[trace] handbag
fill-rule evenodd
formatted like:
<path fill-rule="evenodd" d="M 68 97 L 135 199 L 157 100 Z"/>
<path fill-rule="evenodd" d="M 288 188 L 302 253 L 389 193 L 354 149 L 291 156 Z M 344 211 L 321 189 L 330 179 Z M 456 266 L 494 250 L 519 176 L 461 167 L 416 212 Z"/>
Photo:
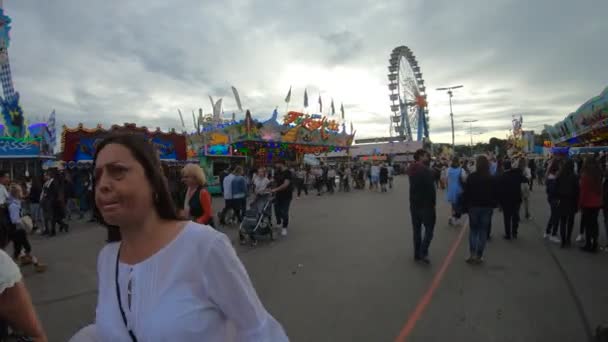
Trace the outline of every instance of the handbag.
<path fill-rule="evenodd" d="M 31 233 L 33 229 L 33 221 L 31 217 L 32 216 L 26 215 L 22 217 L 21 218 L 21 228 L 23 228 L 27 233 Z"/>

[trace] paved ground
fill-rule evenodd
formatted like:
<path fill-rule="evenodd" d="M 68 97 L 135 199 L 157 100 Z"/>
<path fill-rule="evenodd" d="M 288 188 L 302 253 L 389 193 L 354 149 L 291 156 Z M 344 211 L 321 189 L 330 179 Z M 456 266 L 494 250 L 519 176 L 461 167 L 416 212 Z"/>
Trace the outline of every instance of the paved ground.
<path fill-rule="evenodd" d="M 412 262 L 411 224 L 409 220 L 406 178 L 398 178 L 394 192 L 383 194 L 366 191 L 320 197 L 312 196 L 294 200 L 292 207 L 292 225 L 289 238 L 270 244 L 262 244 L 254 249 L 238 246 L 238 251 L 266 307 L 284 326 L 293 341 L 394 341 L 428 290 L 460 233 L 459 229 L 447 227 L 447 207 L 442 199 L 438 209 L 439 220 L 431 250 L 432 266 L 426 267 Z M 608 254 L 588 255 L 574 249 L 562 250 L 541 238 L 542 228 L 548 214 L 542 190 L 533 194 L 533 220 L 523 223 L 519 241 L 508 242 L 501 239 L 502 223 L 497 210 L 494 219 L 495 238 L 488 247 L 485 266 L 471 267 L 463 262 L 468 251 L 466 234 L 432 297 L 416 321 L 407 341 L 586 341 L 590 327 L 608 319 L 608 274 L 606 270 Z M 80 327 L 94 320 L 96 293 L 96 256 L 106 237 L 102 228 L 88 224 L 78 224 L 69 234 L 50 240 L 36 238 L 35 251 L 51 266 L 46 274 L 35 274 L 25 269 L 27 283 L 51 341 L 64 341 Z M 229 228 L 226 233 L 236 239 L 235 230 Z"/>

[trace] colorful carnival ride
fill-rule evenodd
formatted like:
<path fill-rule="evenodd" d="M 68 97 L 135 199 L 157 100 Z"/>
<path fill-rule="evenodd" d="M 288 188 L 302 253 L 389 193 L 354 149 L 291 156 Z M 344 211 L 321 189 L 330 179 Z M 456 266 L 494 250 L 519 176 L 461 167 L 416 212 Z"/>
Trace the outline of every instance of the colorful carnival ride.
<path fill-rule="evenodd" d="M 200 130 L 189 137 L 193 147 L 200 151 L 200 155 L 207 156 L 245 156 L 250 158 L 255 165 L 263 165 L 270 164 L 277 159 L 300 162 L 305 154 L 314 154 L 319 155 L 323 153 L 346 150 L 350 147 L 353 141 L 354 133 L 351 126 L 351 134 L 347 133 L 345 125 L 340 126 L 338 122 L 320 114 L 305 114 L 290 110 L 280 123 L 276 109 L 272 115 L 267 121 L 257 121 L 248 110 L 243 120 L 207 124 Z"/>
<path fill-rule="evenodd" d="M 8 53 L 10 42 L 11 19 L 5 14 L 0 0 L 0 81 L 2 85 L 3 95 L 0 99 L 0 115 L 2 123 L 0 125 L 0 167 L 10 172 L 12 177 L 34 176 L 41 174 L 42 164 L 45 160 L 52 159 L 55 145 L 55 112 L 51 114 L 48 122 L 29 124 L 20 105 L 19 94 L 14 89 Z"/>
<path fill-rule="evenodd" d="M 559 147 L 608 146 L 608 86 L 599 95 L 592 98 L 579 107 L 576 111 L 570 114 L 563 120 L 552 126 L 545 125 L 545 129 L 549 135 L 553 145 Z"/>
<path fill-rule="evenodd" d="M 270 118 L 264 121 L 254 119 L 248 110 L 243 120 L 222 120 L 215 116 L 200 117 L 198 121 L 198 129 L 187 137 L 190 147 L 189 156 L 198 155 L 202 166 L 208 171 L 211 192 L 219 191 L 219 176 L 222 171 L 231 165 L 238 164 L 253 166 L 269 165 L 278 160 L 301 164 L 306 154 L 320 155 L 332 152 L 347 151 L 352 144 L 355 133 L 351 124 L 351 132 L 347 134 L 345 124 L 340 125 L 338 121 L 329 117 L 318 114 L 306 114 L 293 111 L 288 112 L 281 120 L 276 109 Z"/>

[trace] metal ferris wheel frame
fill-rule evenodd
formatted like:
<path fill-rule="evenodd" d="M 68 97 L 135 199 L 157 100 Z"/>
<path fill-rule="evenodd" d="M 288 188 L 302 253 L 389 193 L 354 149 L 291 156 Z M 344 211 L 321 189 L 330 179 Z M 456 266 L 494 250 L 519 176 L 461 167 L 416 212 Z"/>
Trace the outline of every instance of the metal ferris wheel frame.
<path fill-rule="evenodd" d="M 411 49 L 406 46 L 399 46 L 392 50 L 389 61 L 388 87 L 390 92 L 389 97 L 391 104 L 390 132 L 391 136 L 396 133 L 401 140 L 412 141 L 422 141 L 429 138 L 427 97 L 426 90 L 420 67 Z"/>

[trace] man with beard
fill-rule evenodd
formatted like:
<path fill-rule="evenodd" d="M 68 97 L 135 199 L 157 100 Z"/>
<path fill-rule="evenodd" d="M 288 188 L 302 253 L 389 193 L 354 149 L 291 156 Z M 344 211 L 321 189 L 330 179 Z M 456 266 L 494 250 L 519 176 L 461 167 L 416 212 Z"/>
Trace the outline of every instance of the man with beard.
<path fill-rule="evenodd" d="M 428 250 L 433 237 L 435 222 L 436 224 L 436 213 L 435 209 L 436 203 L 436 191 L 433 171 L 429 168 L 430 156 L 428 152 L 422 149 L 415 152 L 414 157 L 415 163 L 410 166 L 408 170 L 410 185 L 410 211 L 412 220 L 414 248 L 414 261 L 429 264 Z M 421 227 L 424 226 L 424 235 Z"/>
<path fill-rule="evenodd" d="M 275 183 L 275 187 L 270 191 L 276 194 L 275 203 L 275 213 L 277 220 L 277 224 L 282 224 L 282 236 L 286 236 L 289 222 L 289 209 L 293 193 L 292 175 L 283 161 L 276 161 L 276 171 L 274 179 Z"/>

